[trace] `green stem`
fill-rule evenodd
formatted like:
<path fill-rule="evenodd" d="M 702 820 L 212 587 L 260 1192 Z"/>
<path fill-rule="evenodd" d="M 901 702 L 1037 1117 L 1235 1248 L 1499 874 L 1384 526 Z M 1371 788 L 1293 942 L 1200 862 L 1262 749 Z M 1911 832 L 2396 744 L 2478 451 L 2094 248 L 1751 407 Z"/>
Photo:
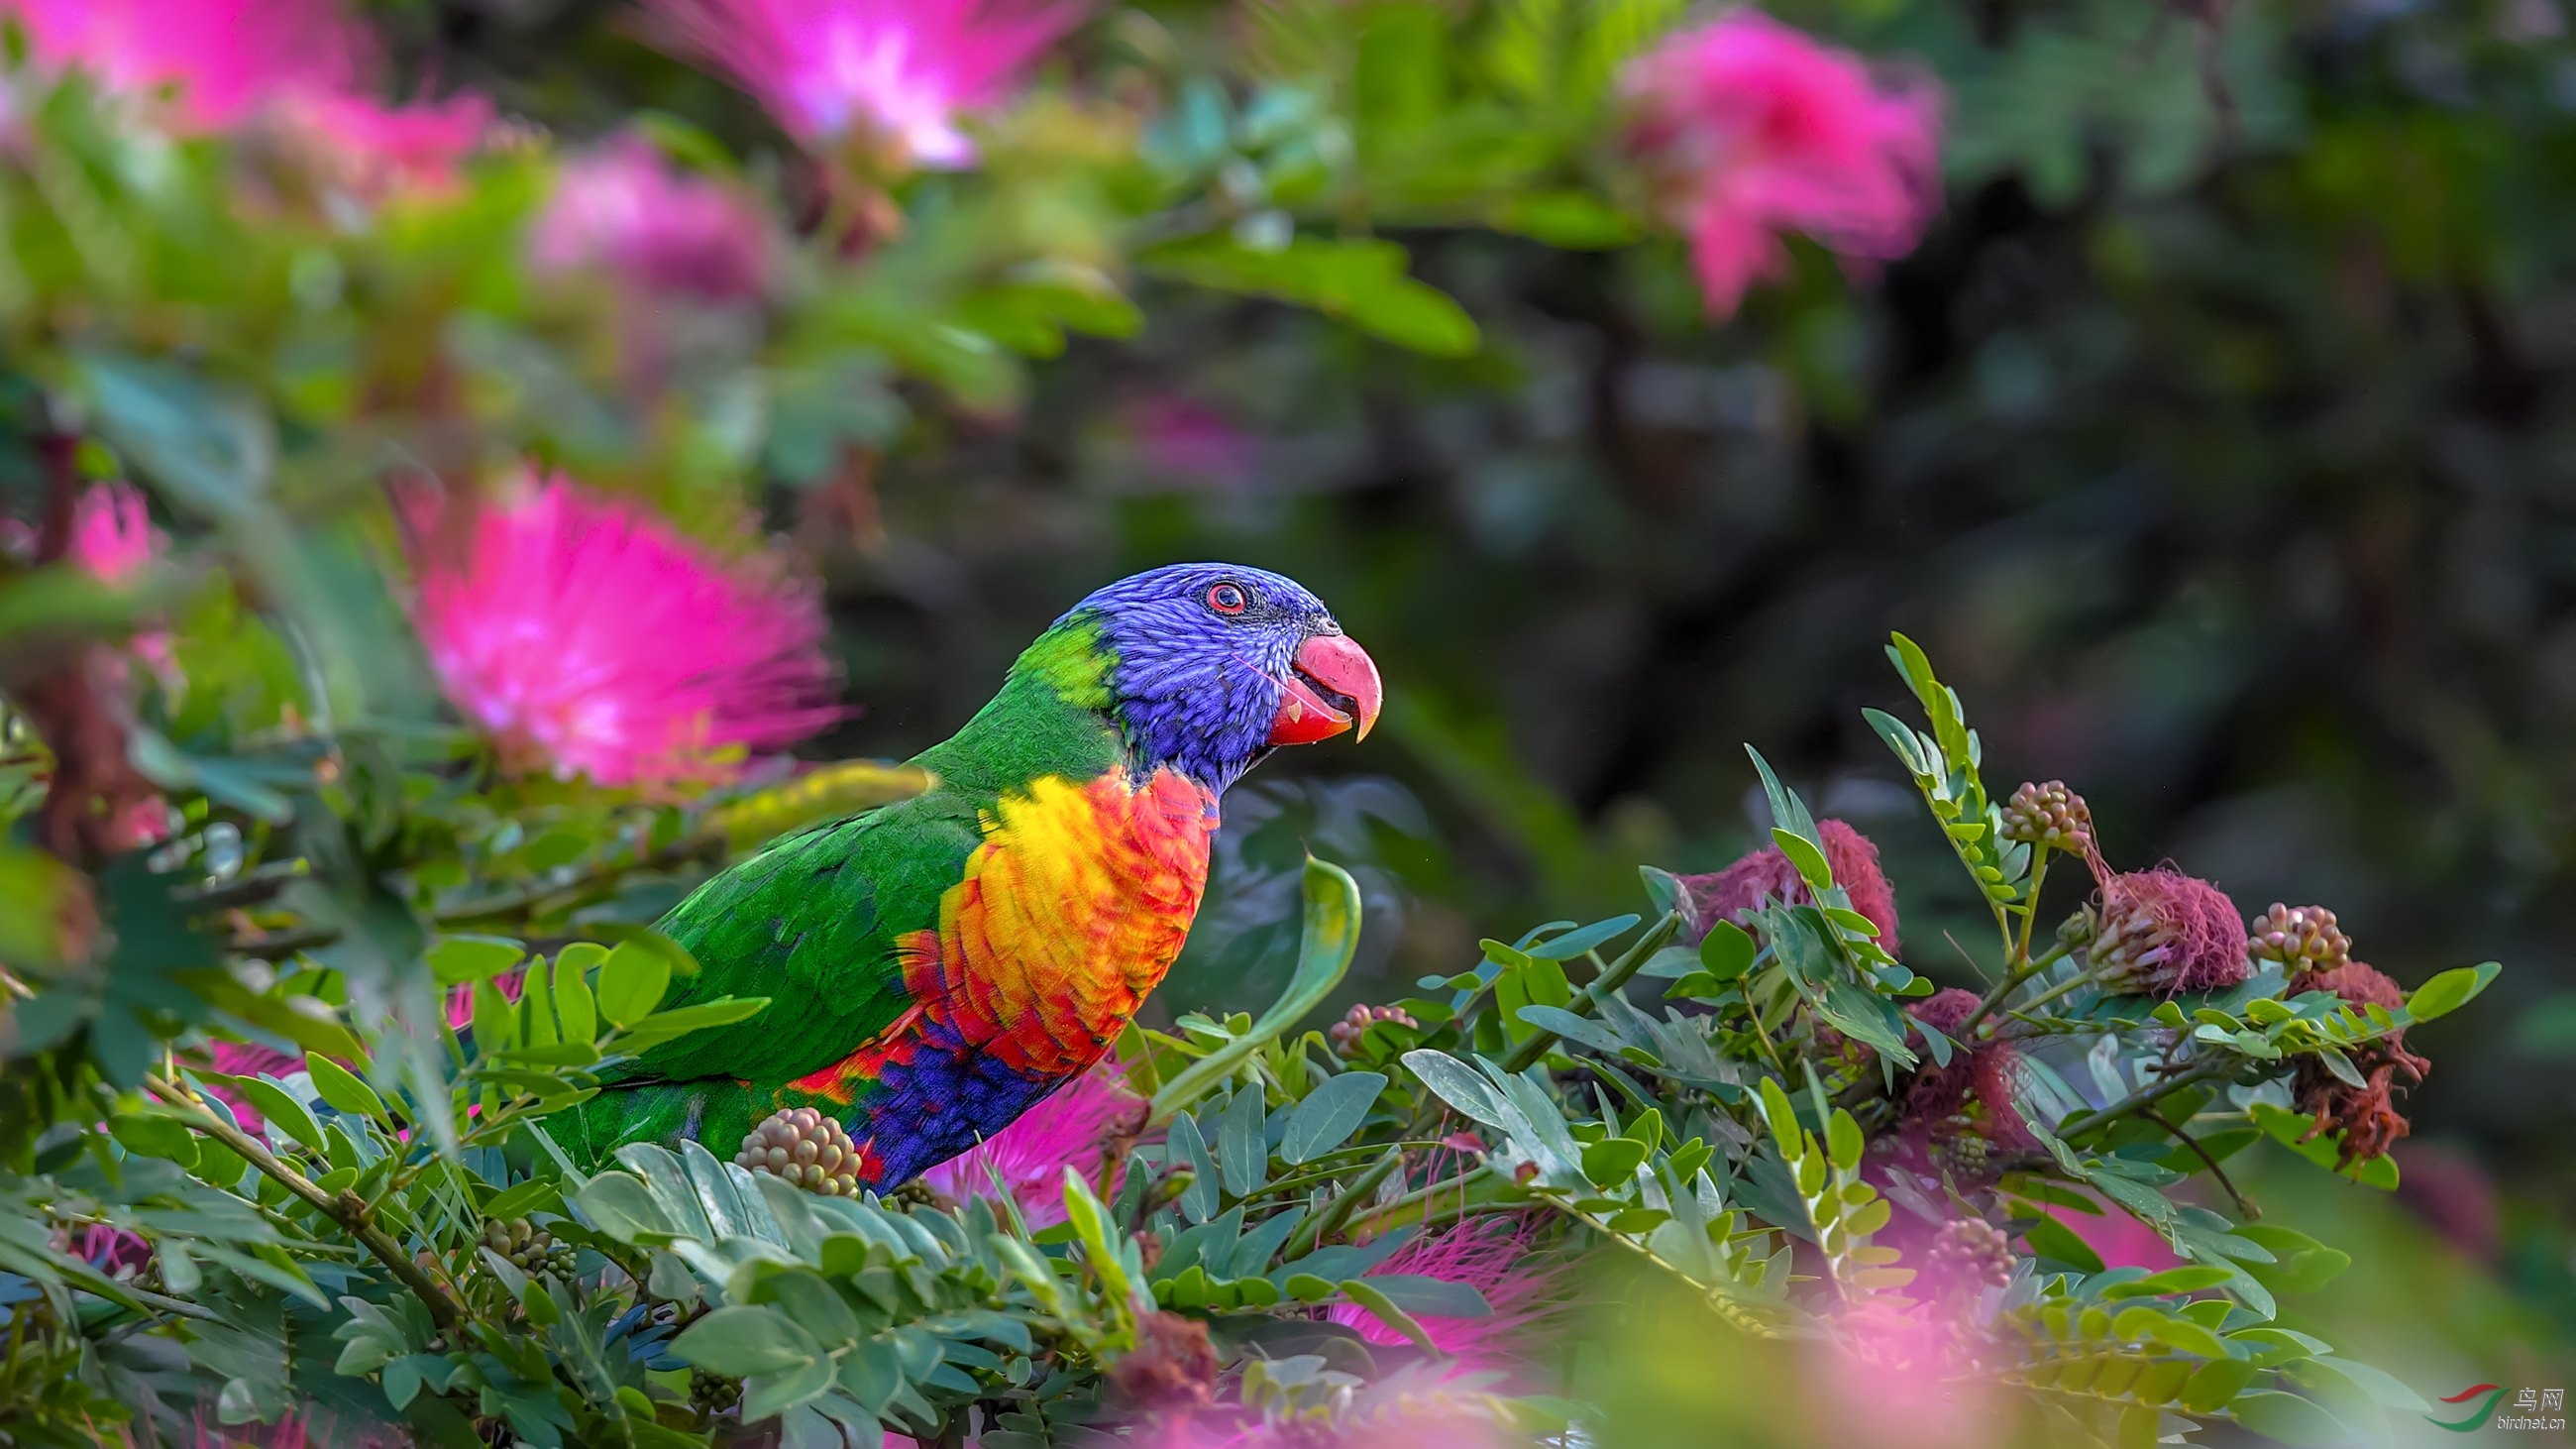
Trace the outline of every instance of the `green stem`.
<path fill-rule="evenodd" d="M 2035 1011 L 2040 1007 L 2063 997 L 2083 986 L 2097 984 L 2098 978 L 2088 971 L 2079 973 L 2011 1009 L 2016 1016 Z"/>
<path fill-rule="evenodd" d="M 1462 1196 L 1474 1187 L 1495 1176 L 1490 1166 L 1480 1165 L 1467 1171 L 1422 1188 L 1411 1190 L 1388 1203 L 1360 1214 L 1345 1226 L 1354 1235 L 1372 1230 L 1383 1221 L 1391 1222 L 1416 1205 L 1426 1204 L 1441 1195 L 1454 1194 Z"/>
<path fill-rule="evenodd" d="M 2259 1220 L 2260 1209 L 2238 1189 L 2215 1158 L 2200 1141 L 2151 1106 L 2142 1106 L 2137 1109 L 2139 1115 L 2161 1128 L 2193 1151 L 2209 1169 L 2217 1183 L 2229 1196 L 2246 1221 Z"/>
<path fill-rule="evenodd" d="M 2078 1133 L 2089 1132 L 2119 1117 L 2143 1111 L 2183 1088 L 2224 1075 L 2225 1068 L 2203 1065 L 2180 1072 L 2151 1087 L 2143 1088 L 2120 1101 L 2095 1112 L 2079 1112 L 2060 1122 L 2057 1135 L 2070 1140 Z"/>
<path fill-rule="evenodd" d="M 1307 1228 L 1298 1230 L 1292 1241 L 1302 1243 L 1303 1251 L 1310 1252 L 1324 1244 L 1327 1239 L 1342 1231 L 1362 1201 L 1373 1195 L 1402 1162 L 1403 1151 L 1400 1147 L 1391 1149 L 1330 1201 Z M 1292 1246 L 1290 1257 L 1303 1255 Z"/>
<path fill-rule="evenodd" d="M 2071 948 L 2063 942 L 2053 945 L 2039 957 L 2013 970 L 1983 998 L 1955 1035 L 1964 1038 L 1974 1032 L 1978 1025 L 1995 1011 L 2010 993 L 2064 957 Z"/>
<path fill-rule="evenodd" d="M 1669 912 L 1643 935 L 1632 947 L 1609 965 L 1566 1009 L 1578 1016 L 1588 1016 L 1625 985 L 1654 953 L 1662 948 L 1677 934 L 1682 924 L 1679 912 Z M 1514 1049 L 1501 1064 L 1503 1071 L 1516 1074 L 1536 1063 L 1560 1038 L 1557 1033 L 1541 1029 Z"/>
<path fill-rule="evenodd" d="M 2013 963 L 2027 963 L 2050 850 L 2045 845 L 2035 847 L 2023 913 L 2023 921 L 2018 943 L 2014 949 Z"/>
<path fill-rule="evenodd" d="M 1337 1167 L 1313 1171 L 1265 1183 L 1244 1196 L 1247 1200 L 1336 1180 L 1341 1176 L 1341 1169 Z M 1407 1150 L 1427 1150 L 1441 1148 L 1444 1144 L 1438 1140 L 1424 1139 L 1408 1139 L 1392 1143 L 1374 1143 L 1322 1153 L 1310 1160 L 1309 1165 L 1343 1157 L 1353 1157 L 1381 1151 L 1390 1146 Z"/>
<path fill-rule="evenodd" d="M 423 1303 L 442 1332 L 455 1332 L 464 1318 L 456 1302 L 395 1242 L 370 1220 L 363 1201 L 352 1192 L 330 1194 L 274 1155 L 266 1145 L 205 1109 L 187 1090 L 157 1073 L 146 1076 L 146 1085 L 153 1094 L 174 1109 L 190 1129 L 219 1141 L 325 1216 L 345 1228 Z"/>

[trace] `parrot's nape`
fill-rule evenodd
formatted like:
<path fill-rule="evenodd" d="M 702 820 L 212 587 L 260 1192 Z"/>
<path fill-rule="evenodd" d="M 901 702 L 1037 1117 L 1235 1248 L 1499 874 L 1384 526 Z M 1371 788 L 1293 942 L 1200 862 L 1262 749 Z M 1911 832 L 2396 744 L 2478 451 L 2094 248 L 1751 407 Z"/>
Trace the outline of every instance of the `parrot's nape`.
<path fill-rule="evenodd" d="M 996 696 L 950 739 L 915 758 L 936 782 L 925 794 L 783 837 L 699 887 L 659 924 L 702 965 L 670 986 L 665 1007 L 730 995 L 771 999 L 751 1020 L 686 1037 L 602 1069 L 602 1092 L 577 1109 L 583 1144 L 595 1160 L 625 1143 L 691 1137 L 728 1149 L 774 1110 L 810 1106 L 844 1125 L 860 1151 L 859 1183 L 891 1188 L 995 1133 L 1103 1056 L 1178 955 L 1200 900 L 1224 789 L 1274 748 L 1370 730 L 1383 699 L 1376 667 L 1308 590 L 1280 575 L 1229 565 L 1184 563 L 1128 577 L 1085 598 L 1021 653 Z"/>

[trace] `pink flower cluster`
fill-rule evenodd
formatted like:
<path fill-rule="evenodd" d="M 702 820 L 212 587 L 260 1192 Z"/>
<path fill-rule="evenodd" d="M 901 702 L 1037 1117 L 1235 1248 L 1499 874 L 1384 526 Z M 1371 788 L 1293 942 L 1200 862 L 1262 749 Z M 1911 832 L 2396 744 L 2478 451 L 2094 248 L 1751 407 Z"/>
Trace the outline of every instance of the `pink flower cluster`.
<path fill-rule="evenodd" d="M 415 619 L 434 670 L 452 701 L 497 741 L 505 766 L 619 787 L 662 787 L 735 778 L 746 753 L 778 749 L 831 723 L 842 711 L 825 702 L 833 675 L 821 649 L 826 622 L 811 590 L 720 562 L 641 506 L 602 497 L 555 476 L 531 477 L 455 519 L 433 506 L 414 509 L 421 536 Z"/>
<path fill-rule="evenodd" d="M 1695 940 L 1720 921 L 1732 923 L 1770 899 L 1790 904 L 1811 904 L 1811 894 L 1802 875 L 1776 844 L 1747 853 L 1718 872 L 1677 877 L 1694 924 Z M 1874 843 L 1843 820 L 1827 819 L 1817 822 L 1818 839 L 1837 885 L 1845 891 L 1853 909 L 1879 927 L 1878 944 L 1892 954 L 1900 950 L 1897 902 Z"/>
<path fill-rule="evenodd" d="M 1927 84 L 1901 83 L 1876 75 L 1859 56 L 1825 46 L 1755 11 L 1739 10 L 1707 26 L 1677 34 L 1633 67 L 1627 85 L 1635 107 L 1630 140 L 1663 184 L 1672 220 L 1690 237 L 1693 262 L 1711 315 L 1730 316 L 1753 281 L 1781 273 L 1788 261 L 1781 234 L 1801 231 L 1855 262 L 1889 261 L 1910 252 L 1939 203 L 1940 95 Z"/>
<path fill-rule="evenodd" d="M 976 147 L 958 124 L 965 115 L 1001 104 L 1031 62 L 1082 17 L 1080 0 L 651 0 L 677 48 L 715 67 L 759 99 L 786 131 L 809 144 L 837 144 L 853 139 L 890 144 L 911 164 L 938 170 L 972 165 Z"/>
<path fill-rule="evenodd" d="M 673 293 L 719 302 L 757 298 L 768 280 L 768 238 L 761 213 L 730 188 L 679 170 L 657 149 L 641 139 L 625 136 L 568 162 L 530 236 L 529 259 L 539 272 L 557 274 L 602 269 L 642 295 Z"/>
<path fill-rule="evenodd" d="M 1117 1139 L 1142 1127 L 1145 1103 L 1128 1089 L 1115 1064 L 1104 1064 L 1066 1084 L 994 1136 L 961 1155 L 926 1172 L 922 1180 L 938 1194 L 956 1201 L 993 1197 L 997 1178 L 1033 1231 L 1065 1222 L 1064 1171 L 1069 1166 L 1095 1181 L 1104 1166 Z"/>
<path fill-rule="evenodd" d="M 1493 1311 L 1485 1317 L 1415 1316 L 1440 1351 L 1457 1360 L 1460 1373 L 1502 1371 L 1524 1361 L 1527 1329 L 1544 1317 L 1563 1284 L 1557 1262 L 1535 1256 L 1537 1219 L 1530 1215 L 1488 1214 L 1464 1219 L 1413 1239 L 1370 1271 L 1369 1276 L 1417 1275 L 1475 1288 Z M 1394 1345 L 1407 1340 L 1358 1305 L 1343 1303 L 1329 1308 L 1327 1316 L 1375 1344 Z"/>
<path fill-rule="evenodd" d="M 488 102 L 468 96 L 440 106 L 385 107 L 368 95 L 379 56 L 374 37 L 331 0 L 0 0 L 0 9 L 21 21 L 36 60 L 51 67 L 85 69 L 110 90 L 145 100 L 161 123 L 185 134 L 225 131 L 266 119 L 279 122 L 286 132 L 372 196 L 401 183 L 442 180 L 480 140 L 492 114 Z"/>

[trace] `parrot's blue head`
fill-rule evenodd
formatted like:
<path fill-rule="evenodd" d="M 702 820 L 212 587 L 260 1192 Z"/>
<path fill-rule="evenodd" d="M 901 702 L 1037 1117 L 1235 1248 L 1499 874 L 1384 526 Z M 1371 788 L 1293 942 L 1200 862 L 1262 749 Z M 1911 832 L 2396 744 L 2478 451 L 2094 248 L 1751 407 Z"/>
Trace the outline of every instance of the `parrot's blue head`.
<path fill-rule="evenodd" d="M 1221 792 L 1273 747 L 1319 741 L 1355 728 L 1364 738 L 1380 711 L 1383 691 L 1374 664 L 1314 595 L 1292 579 L 1260 569 L 1216 563 L 1174 564 L 1131 576 L 1093 592 L 1058 621 L 1058 627 L 1089 625 L 1098 631 L 1097 648 L 1107 661 L 1108 710 L 1121 721 L 1139 769 L 1170 766 Z"/>

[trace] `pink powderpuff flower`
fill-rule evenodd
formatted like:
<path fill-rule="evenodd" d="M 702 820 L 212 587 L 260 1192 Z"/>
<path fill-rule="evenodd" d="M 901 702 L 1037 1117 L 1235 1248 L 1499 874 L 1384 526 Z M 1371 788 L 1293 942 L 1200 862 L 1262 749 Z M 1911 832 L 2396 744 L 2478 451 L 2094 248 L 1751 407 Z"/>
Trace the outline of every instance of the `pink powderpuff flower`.
<path fill-rule="evenodd" d="M 2173 994 L 2221 990 L 2243 983 L 2253 973 L 2243 916 L 2230 898 L 2214 884 L 2165 868 L 2103 878 L 2094 911 L 2095 929 L 2086 957 L 2106 989 L 2126 994 Z"/>
<path fill-rule="evenodd" d="M 2012 1083 L 2020 1062 L 2019 1048 L 2006 1040 L 1960 1041 L 1958 1034 L 1981 999 L 1976 993 L 1960 988 L 1946 988 L 1907 1008 L 1911 1016 L 1957 1041 L 1946 1064 L 1935 1064 L 1924 1049 L 1921 1066 L 1907 1096 L 1905 1115 L 1910 1119 L 1935 1123 L 1962 1113 L 1971 1097 L 1983 1107 L 1978 1121 L 1984 1137 L 1993 1145 L 2015 1150 L 2036 1144 L 2013 1102 Z"/>
<path fill-rule="evenodd" d="M 480 149 L 493 127 L 496 112 L 488 98 L 467 94 L 441 101 L 389 107 L 355 94 L 300 92 L 282 96 L 265 121 L 267 132 L 313 176 L 346 195 L 371 204 L 399 194 L 433 195 L 453 189 L 465 160 Z"/>
<path fill-rule="evenodd" d="M 934 1192 L 956 1201 L 993 1196 L 996 1175 L 1033 1232 L 1065 1222 L 1063 1172 L 1069 1165 L 1089 1179 L 1098 1179 L 1115 1142 L 1141 1128 L 1145 1101 L 1129 1090 L 1115 1065 L 1103 1064 L 1067 1083 L 1001 1131 L 960 1156 L 927 1170 L 923 1180 Z"/>
<path fill-rule="evenodd" d="M 718 303 L 759 297 L 768 281 L 767 238 L 761 213 L 728 187 L 678 170 L 659 150 L 637 138 L 625 136 L 567 163 L 529 238 L 529 257 L 536 271 L 559 274 L 601 268 L 644 294 L 678 293 Z"/>
<path fill-rule="evenodd" d="M 1485 1214 L 1418 1236 L 1381 1262 L 1367 1276 L 1419 1275 L 1477 1289 L 1493 1311 L 1486 1317 L 1463 1318 L 1418 1314 L 1414 1316 L 1437 1347 L 1467 1373 L 1504 1370 L 1524 1360 L 1515 1347 L 1532 1325 L 1548 1315 L 1562 1286 L 1563 1262 L 1535 1257 L 1536 1217 L 1524 1214 Z M 1328 1309 L 1329 1320 L 1352 1329 L 1372 1343 L 1392 1345 L 1408 1341 L 1358 1305 L 1343 1303 Z"/>
<path fill-rule="evenodd" d="M 167 540 L 152 524 L 143 494 L 127 483 L 112 481 L 93 485 L 78 498 L 68 558 L 102 581 L 125 588 L 138 582 L 154 558 L 167 550 Z M 134 634 L 129 647 L 169 685 L 176 687 L 177 673 L 171 637 L 166 630 L 150 629 Z M 168 835 L 165 821 L 154 835 L 149 828 L 166 809 L 154 800 L 149 810 L 137 809 L 135 824 L 151 837 L 135 843 L 152 843 Z"/>
<path fill-rule="evenodd" d="M 1753 281 L 1782 273 L 1789 259 L 1780 234 L 1805 232 L 1854 262 L 1890 261 L 1911 251 L 1939 202 L 1940 96 L 1929 83 L 1899 82 L 1875 74 L 1860 56 L 1826 46 L 1755 11 L 1739 10 L 1703 27 L 1678 33 L 1632 67 L 1626 83 L 1636 109 L 1629 138 L 1667 187 L 1672 220 L 1690 235 L 1694 263 L 1711 316 L 1730 316 Z"/>
<path fill-rule="evenodd" d="M 596 495 L 554 475 L 529 479 L 460 519 L 444 519 L 435 505 L 414 509 L 422 540 L 415 618 L 433 668 L 453 703 L 494 737 L 505 768 L 646 789 L 731 780 L 739 775 L 743 752 L 778 749 L 825 727 L 843 712 L 821 701 L 831 682 L 822 612 L 812 590 L 723 564 L 641 506 Z"/>
<path fill-rule="evenodd" d="M 1804 879 L 1778 846 L 1769 846 L 1745 855 L 1718 872 L 1677 877 L 1701 937 L 1718 921 L 1735 922 L 1740 915 L 1759 908 L 1766 897 L 1792 904 L 1808 904 L 1811 899 Z M 1817 822 L 1818 837 L 1836 882 L 1850 898 L 1852 908 L 1879 927 L 1878 944 L 1893 955 L 1900 950 L 1896 899 L 1874 844 L 1844 820 L 1828 819 Z"/>
<path fill-rule="evenodd" d="M 145 500 L 139 491 L 124 482 L 105 482 L 91 486 L 77 499 L 68 557 L 99 580 L 121 586 L 135 584 L 165 543 L 151 523 Z"/>
<path fill-rule="evenodd" d="M 142 96 L 171 88 L 166 119 L 185 132 L 222 130 L 241 123 L 287 89 L 333 94 L 359 85 L 371 55 L 366 36 L 329 0 L 0 0 L 0 8 L 19 18 L 36 61 L 52 67 L 84 67 L 110 90 Z"/>
<path fill-rule="evenodd" d="M 2010 1440 L 1988 1386 L 1971 1370 L 1982 1332 L 1957 1302 L 1910 1305 L 1880 1294 L 1865 1298 L 1833 1318 L 1831 1339 L 1817 1346 L 1809 1363 L 1809 1401 L 1818 1405 L 1828 1428 L 1827 1442 L 1859 1449 L 1966 1449 Z"/>
<path fill-rule="evenodd" d="M 975 146 L 958 126 L 962 116 L 1002 104 L 1028 64 L 1083 16 L 1082 0 L 650 0 L 679 49 L 717 68 L 761 101 L 783 128 L 803 142 L 835 144 L 851 138 L 891 142 L 914 165 L 936 169 L 961 169 L 976 160 Z"/>

